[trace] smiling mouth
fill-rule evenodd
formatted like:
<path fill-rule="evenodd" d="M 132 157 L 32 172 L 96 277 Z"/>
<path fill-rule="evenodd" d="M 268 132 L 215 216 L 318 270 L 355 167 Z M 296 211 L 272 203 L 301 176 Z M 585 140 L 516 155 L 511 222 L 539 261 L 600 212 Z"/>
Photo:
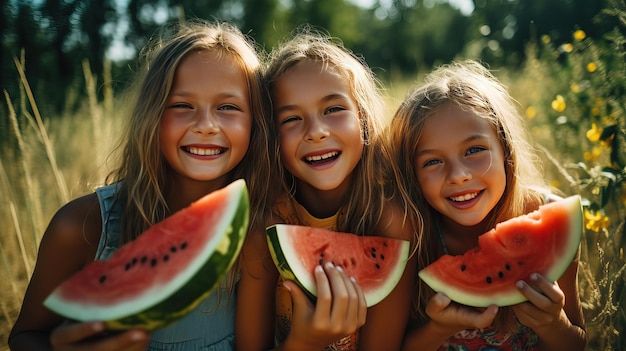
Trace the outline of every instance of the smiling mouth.
<path fill-rule="evenodd" d="M 186 152 L 194 155 L 203 156 L 212 156 L 221 154 L 225 152 L 227 150 L 224 148 L 210 148 L 188 147 L 183 147 L 182 149 Z"/>
<path fill-rule="evenodd" d="M 329 162 L 337 158 L 340 154 L 340 152 L 336 151 L 331 151 L 333 152 L 328 152 L 320 155 L 308 156 L 304 158 L 304 161 L 309 164 L 320 164 L 324 163 Z"/>
<path fill-rule="evenodd" d="M 459 196 L 449 197 L 450 200 L 454 202 L 460 202 L 467 201 L 473 199 L 479 195 L 482 191 L 478 192 L 466 194 Z"/>

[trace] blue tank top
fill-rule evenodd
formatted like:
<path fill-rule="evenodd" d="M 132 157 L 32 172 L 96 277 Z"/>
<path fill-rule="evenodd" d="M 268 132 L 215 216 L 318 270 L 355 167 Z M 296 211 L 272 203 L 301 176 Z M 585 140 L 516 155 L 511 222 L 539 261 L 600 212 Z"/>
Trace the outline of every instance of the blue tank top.
<path fill-rule="evenodd" d="M 179 351 L 230 351 L 234 349 L 235 292 L 229 295 L 225 282 L 222 282 L 219 287 L 220 291 L 216 290 L 198 305 L 195 309 L 182 319 L 166 327 L 152 332 L 148 351 L 162 350 Z M 115 200 L 115 195 L 120 183 L 110 184 L 96 189 L 102 216 L 102 231 L 95 259 L 104 260 L 108 258 L 119 248 L 120 228 L 120 219 L 123 207 Z"/>

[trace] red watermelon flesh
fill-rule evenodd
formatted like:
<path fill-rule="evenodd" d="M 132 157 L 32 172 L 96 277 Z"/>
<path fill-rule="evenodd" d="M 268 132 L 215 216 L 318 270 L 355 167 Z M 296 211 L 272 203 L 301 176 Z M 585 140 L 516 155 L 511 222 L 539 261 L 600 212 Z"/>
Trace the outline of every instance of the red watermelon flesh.
<path fill-rule="evenodd" d="M 44 303 L 48 308 L 68 318 L 82 321 L 95 320 L 106 321 L 109 329 L 123 329 L 138 327 L 150 330 L 164 326 L 180 318 L 190 311 L 215 288 L 228 271 L 237 256 L 247 230 L 248 220 L 248 202 L 246 186 L 244 180 L 238 180 L 223 188 L 207 195 L 149 228 L 135 240 L 124 245 L 107 260 L 93 262 L 57 287 Z"/>
<path fill-rule="evenodd" d="M 337 232 L 324 229 L 305 226 L 279 224 L 267 228 L 267 238 L 271 254 L 278 269 L 284 279 L 293 280 L 297 283 L 312 297 L 316 296 L 316 285 L 313 271 L 316 266 L 329 262 L 341 267 L 348 276 L 354 277 L 365 295 L 366 302 L 368 307 L 376 304 L 386 297 L 397 284 L 404 271 L 408 258 L 409 246 L 408 241 L 376 236 L 358 236 L 354 234 Z"/>
<path fill-rule="evenodd" d="M 583 216 L 580 196 L 573 196 L 558 201 L 543 205 L 536 211 L 497 224 L 495 228 L 481 235 L 478 240 L 478 246 L 462 255 L 455 256 L 444 255 L 418 273 L 420 278 L 436 291 L 444 293 L 452 300 L 469 306 L 484 307 L 494 304 L 501 306 L 513 305 L 527 300 L 516 288 L 517 281 L 522 280 L 528 281 L 531 273 L 539 273 L 552 281 L 559 279 L 575 257 L 582 235 Z"/>

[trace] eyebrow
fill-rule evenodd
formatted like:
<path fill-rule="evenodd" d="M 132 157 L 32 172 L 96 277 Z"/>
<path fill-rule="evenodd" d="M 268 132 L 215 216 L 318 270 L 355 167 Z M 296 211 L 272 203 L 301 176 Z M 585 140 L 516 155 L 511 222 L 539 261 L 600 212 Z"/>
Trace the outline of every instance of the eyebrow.
<path fill-rule="evenodd" d="M 186 90 L 178 90 L 172 89 L 168 95 L 168 97 L 185 97 L 194 96 L 198 95 L 198 94 L 192 91 Z M 233 90 L 232 92 L 230 91 L 226 91 L 216 94 L 217 97 L 222 99 L 233 98 L 241 99 L 242 98 L 246 98 L 245 94 L 241 94 Z"/>

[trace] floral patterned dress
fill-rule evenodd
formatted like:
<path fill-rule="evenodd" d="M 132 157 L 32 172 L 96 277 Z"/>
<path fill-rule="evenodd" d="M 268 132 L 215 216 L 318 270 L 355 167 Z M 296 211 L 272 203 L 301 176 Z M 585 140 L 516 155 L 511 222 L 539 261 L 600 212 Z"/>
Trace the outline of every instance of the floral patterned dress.
<path fill-rule="evenodd" d="M 515 319 L 518 330 L 516 333 L 509 333 L 499 332 L 492 327 L 488 327 L 483 329 L 469 329 L 461 331 L 456 334 L 439 347 L 438 351 L 525 351 L 538 350 L 537 345 L 538 339 L 536 334 L 527 327 L 520 323 Z"/>

